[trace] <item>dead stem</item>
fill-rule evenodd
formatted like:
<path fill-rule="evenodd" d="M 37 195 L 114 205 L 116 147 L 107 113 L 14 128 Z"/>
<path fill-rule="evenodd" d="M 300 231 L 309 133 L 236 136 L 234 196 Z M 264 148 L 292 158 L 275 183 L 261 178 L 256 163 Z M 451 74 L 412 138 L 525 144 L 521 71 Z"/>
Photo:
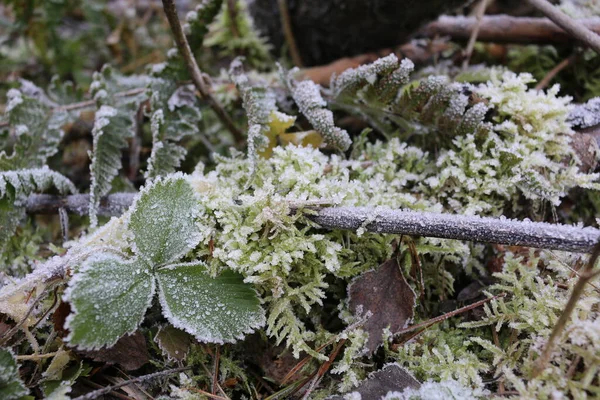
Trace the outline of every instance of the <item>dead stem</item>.
<path fill-rule="evenodd" d="M 223 124 L 232 134 L 237 142 L 244 142 L 244 136 L 240 130 L 234 124 L 230 117 L 217 100 L 212 94 L 192 53 L 189 44 L 181 26 L 175 5 L 173 0 L 162 0 L 164 10 L 180 54 L 183 58 L 187 69 L 195 86 L 200 93 L 202 98 L 205 99 Z"/>

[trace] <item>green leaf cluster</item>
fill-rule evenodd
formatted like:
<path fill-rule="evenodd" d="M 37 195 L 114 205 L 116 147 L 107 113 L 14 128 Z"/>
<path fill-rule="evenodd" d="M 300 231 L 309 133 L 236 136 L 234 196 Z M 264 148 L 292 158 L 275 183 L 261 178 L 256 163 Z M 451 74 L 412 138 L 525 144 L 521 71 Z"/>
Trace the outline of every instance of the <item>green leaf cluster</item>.
<path fill-rule="evenodd" d="M 261 325 L 264 321 L 263 311 L 253 289 L 243 283 L 241 276 L 230 271 L 221 274 L 215 278 L 209 277 L 204 262 L 196 261 L 187 263 L 178 261 L 197 245 L 203 236 L 196 221 L 201 208 L 190 186 L 181 175 L 173 175 L 162 179 L 158 179 L 143 189 L 129 212 L 127 227 L 130 234 L 132 256 L 117 253 L 101 252 L 87 258 L 77 270 L 70 282 L 64 297 L 71 305 L 72 312 L 64 325 L 70 330 L 67 340 L 72 344 L 84 349 L 94 349 L 113 345 L 123 335 L 133 333 L 141 323 L 157 290 L 163 313 L 171 324 L 192 334 L 200 341 L 217 343 L 232 342 Z"/>

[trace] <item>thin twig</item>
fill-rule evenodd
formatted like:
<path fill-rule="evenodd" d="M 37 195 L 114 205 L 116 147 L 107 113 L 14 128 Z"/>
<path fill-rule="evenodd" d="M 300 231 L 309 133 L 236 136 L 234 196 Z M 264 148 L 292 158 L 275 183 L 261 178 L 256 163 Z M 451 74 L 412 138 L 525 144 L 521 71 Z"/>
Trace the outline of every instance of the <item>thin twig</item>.
<path fill-rule="evenodd" d="M 220 354 L 220 348 L 218 344 L 216 346 L 215 344 L 214 363 L 213 367 L 212 380 L 211 393 L 216 394 L 218 383 L 219 368 Z"/>
<path fill-rule="evenodd" d="M 186 389 L 197 392 L 211 399 L 218 400 L 230 400 L 229 398 L 220 396 L 213 394 L 210 393 L 201 389 L 193 387 L 187 387 Z"/>
<path fill-rule="evenodd" d="M 10 338 L 20 329 L 27 320 L 40 300 L 46 295 L 46 290 L 42 290 L 42 291 L 34 300 L 23 317 L 16 325 L 6 332 L 0 337 L 0 346 L 5 345 Z"/>
<path fill-rule="evenodd" d="M 162 0 L 164 10 L 179 51 L 183 58 L 187 69 L 195 86 L 202 96 L 217 115 L 223 124 L 232 134 L 237 142 L 244 142 L 244 136 L 240 130 L 234 124 L 230 117 L 217 100 L 212 94 L 192 53 L 189 44 L 181 26 L 175 5 L 173 0 Z"/>
<path fill-rule="evenodd" d="M 577 21 L 574 20 L 559 9 L 545 0 L 527 0 L 528 3 L 540 11 L 551 20 L 573 36 L 593 49 L 600 54 L 600 36 L 588 29 Z"/>
<path fill-rule="evenodd" d="M 505 292 L 501 294 L 476 302 L 466 306 L 444 314 L 434 318 L 430 319 L 418 324 L 410 326 L 399 331 L 394 333 L 395 336 L 410 332 L 419 329 L 424 328 L 443 321 L 450 318 L 465 312 L 469 311 L 495 299 L 501 298 L 506 296 Z"/>
<path fill-rule="evenodd" d="M 24 361 L 39 360 L 56 356 L 59 352 L 53 352 L 49 353 L 41 354 L 21 355 L 16 355 L 15 358 L 17 360 Z"/>
<path fill-rule="evenodd" d="M 564 69 L 570 65 L 575 61 L 577 57 L 575 53 L 574 53 L 562 61 L 546 74 L 543 79 L 542 78 L 536 86 L 535 85 L 535 90 L 542 90 L 547 87 L 554 77 Z"/>
<path fill-rule="evenodd" d="M 347 340 L 348 339 L 341 339 L 336 345 L 332 351 L 327 361 L 324 362 L 319 368 L 317 372 L 303 396 L 301 400 L 308 400 L 310 395 L 314 390 L 321 380 L 325 374 L 329 369 Z M 301 385 L 298 389 L 302 388 Z"/>
<path fill-rule="evenodd" d="M 564 309 L 555 325 L 541 355 L 536 361 L 532 374 L 532 378 L 536 378 L 545 368 L 551 357 L 552 352 L 560 335 L 561 335 L 573 312 L 579 299 L 583 294 L 585 288 L 589 281 L 600 274 L 600 271 L 594 271 L 594 266 L 600 254 L 600 240 L 594 248 L 591 256 L 583 271 L 581 271 L 578 279 L 574 287 L 570 297 Z"/>
<path fill-rule="evenodd" d="M 487 217 L 467 216 L 407 210 L 397 210 L 380 207 L 332 207 L 312 210 L 305 216 L 324 228 L 357 230 L 361 228 L 374 233 L 400 234 L 503 244 L 513 246 L 518 246 L 586 253 L 590 253 L 600 238 L 600 230 L 592 227 L 581 228 L 573 226 Z M 26 210 L 28 214 L 55 214 L 60 207 L 64 207 L 66 211 L 87 216 L 90 195 L 80 194 L 62 197 L 50 195 L 32 195 L 27 199 Z M 108 216 L 117 216 L 122 214 L 132 203 L 136 193 L 115 193 L 101 199 L 99 215 Z"/>
<path fill-rule="evenodd" d="M 86 378 L 82 378 L 82 381 L 87 385 L 97 389 L 103 388 L 103 386 Z M 113 392 L 110 392 L 110 395 L 118 398 L 124 400 L 138 400 L 136 399 L 132 399 L 131 397 L 127 396 L 115 391 L 111 391 Z"/>
<path fill-rule="evenodd" d="M 238 15 L 237 8 L 238 0 L 227 0 L 227 10 L 230 21 L 231 32 L 234 37 L 239 38 L 241 37 L 239 30 L 237 21 Z"/>
<path fill-rule="evenodd" d="M 471 34 L 467 47 L 465 51 L 462 67 L 464 69 L 468 68 L 469 63 L 477 38 L 481 26 L 482 20 L 489 2 L 489 0 L 480 0 L 480 3 L 477 8 L 475 17 L 477 22 L 476 23 Z"/>
<path fill-rule="evenodd" d="M 191 369 L 191 367 L 181 367 L 173 369 L 162 371 L 141 376 L 122 382 L 118 384 L 109 386 L 93 391 L 81 396 L 77 397 L 72 400 L 92 400 L 104 395 L 112 391 L 131 384 L 138 383 L 148 380 L 170 375 L 181 372 Z"/>
<path fill-rule="evenodd" d="M 280 19 L 285 40 L 288 46 L 293 63 L 298 67 L 302 67 L 303 65 L 302 59 L 293 33 L 292 25 L 288 7 L 287 0 L 278 0 L 278 6 L 280 15 Z"/>

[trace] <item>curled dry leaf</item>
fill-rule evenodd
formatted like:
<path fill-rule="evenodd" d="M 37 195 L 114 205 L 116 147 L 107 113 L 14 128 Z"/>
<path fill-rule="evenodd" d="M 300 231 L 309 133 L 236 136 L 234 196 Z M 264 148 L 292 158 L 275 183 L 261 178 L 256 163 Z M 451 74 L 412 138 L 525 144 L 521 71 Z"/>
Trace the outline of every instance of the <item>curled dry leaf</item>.
<path fill-rule="evenodd" d="M 405 279 L 396 259 L 392 259 L 385 262 L 374 270 L 368 271 L 359 276 L 349 285 L 348 292 L 350 309 L 355 315 L 359 314 L 363 316 L 369 311 L 372 315 L 364 322 L 363 329 L 370 335 L 366 347 L 369 353 L 375 351 L 383 342 L 382 336 L 386 327 L 393 333 L 406 327 L 411 321 L 414 315 L 414 311 L 416 295 Z"/>

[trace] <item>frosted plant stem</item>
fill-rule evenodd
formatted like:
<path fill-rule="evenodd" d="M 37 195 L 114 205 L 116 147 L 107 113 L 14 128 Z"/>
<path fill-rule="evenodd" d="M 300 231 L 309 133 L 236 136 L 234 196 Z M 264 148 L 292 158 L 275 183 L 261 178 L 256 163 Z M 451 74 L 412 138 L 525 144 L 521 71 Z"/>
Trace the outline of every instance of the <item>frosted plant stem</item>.
<path fill-rule="evenodd" d="M 183 57 L 186 67 L 194 85 L 224 125 L 232 134 L 237 142 L 244 142 L 244 136 L 236 126 L 216 98 L 213 97 L 211 92 L 194 57 L 178 17 L 176 8 L 173 0 L 162 0 L 164 10 L 180 54 Z"/>
<path fill-rule="evenodd" d="M 527 0 L 527 2 L 540 11 L 555 23 L 573 36 L 593 49 L 600 55 L 600 36 L 587 28 L 583 25 L 568 16 L 546 0 Z"/>
<path fill-rule="evenodd" d="M 109 386 L 93 391 L 81 396 L 77 397 L 72 400 L 92 400 L 109 393 L 114 390 L 136 383 L 139 383 L 148 380 L 154 379 L 159 377 L 171 375 L 188 370 L 189 370 L 193 367 L 183 367 L 172 369 L 162 371 L 141 376 L 125 381 L 115 385 Z"/>
<path fill-rule="evenodd" d="M 591 251 L 600 238 L 600 230 L 588 227 L 584 228 L 564 225 L 486 217 L 466 216 L 415 211 L 397 210 L 382 208 L 375 211 L 376 216 L 373 221 L 363 226 L 364 222 L 373 218 L 374 211 L 373 207 L 334 207 L 321 209 L 314 215 L 306 215 L 313 221 L 326 228 L 355 230 L 361 227 L 370 232 L 412 235 L 483 242 L 585 253 Z"/>
<path fill-rule="evenodd" d="M 554 326 L 551 334 L 540 356 L 536 361 L 532 374 L 532 378 L 536 378 L 545 368 L 549 362 L 557 340 L 561 335 L 573 312 L 578 301 L 583 294 L 586 285 L 594 278 L 600 274 L 600 271 L 593 270 L 596 261 L 600 255 L 600 241 L 594 248 L 591 256 L 583 271 L 580 272 L 579 277 L 574 287 L 570 297 L 559 319 Z"/>
<path fill-rule="evenodd" d="M 398 234 L 463 240 L 584 253 L 590 253 L 600 238 L 600 230 L 592 227 L 578 227 L 565 225 L 487 217 L 466 216 L 407 210 L 396 210 L 380 207 L 332 207 L 326 208 L 311 209 L 305 216 L 325 228 L 356 230 L 362 227 L 366 231 L 378 233 Z M 26 210 L 28 214 L 56 214 L 61 206 L 68 212 L 84 215 L 88 213 L 89 196 L 82 194 L 68 196 L 32 195 L 27 199 Z M 119 216 L 131 205 L 136 193 L 117 193 L 101 198 L 98 215 Z"/>

